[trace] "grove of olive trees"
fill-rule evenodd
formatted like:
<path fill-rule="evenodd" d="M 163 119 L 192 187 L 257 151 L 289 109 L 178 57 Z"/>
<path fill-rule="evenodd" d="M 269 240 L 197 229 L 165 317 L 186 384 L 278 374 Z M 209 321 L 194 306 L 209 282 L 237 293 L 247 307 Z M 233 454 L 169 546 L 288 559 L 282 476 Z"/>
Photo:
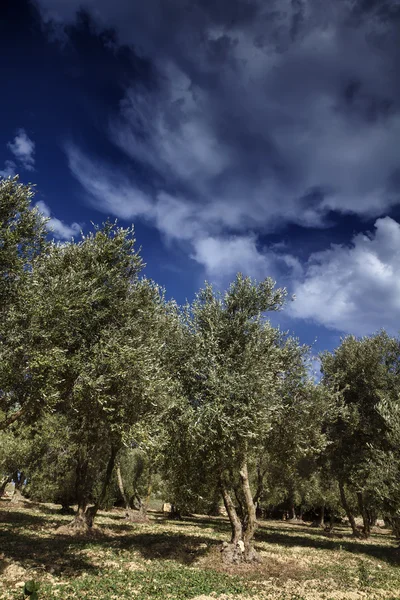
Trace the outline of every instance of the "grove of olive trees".
<path fill-rule="evenodd" d="M 223 547 L 222 558 L 229 562 L 257 562 L 261 559 L 254 546 L 258 518 L 272 515 L 299 521 L 306 519 L 321 527 L 347 518 L 355 537 L 368 537 L 377 519 L 382 517 L 398 537 L 400 533 L 400 341 L 382 331 L 361 340 L 348 335 L 334 352 L 321 355 L 322 379 L 316 383 L 309 372 L 310 349 L 271 324 L 268 312 L 284 310 L 287 292 L 269 278 L 258 282 L 239 274 L 224 293 L 206 283 L 192 303 L 181 307 L 165 300 L 163 290 L 143 275 L 143 262 L 136 248 L 133 231 L 108 222 L 74 241 L 62 243 L 51 241 L 46 221 L 31 205 L 32 189 L 15 179 L 0 180 L 0 489 L 2 494 L 12 479 L 26 499 L 60 504 L 63 511 L 74 511 L 69 528 L 80 532 L 92 529 L 98 510 L 106 506 L 122 505 L 129 520 L 146 520 L 151 496 L 172 503 L 176 515 L 197 512 L 213 515 L 225 510 L 232 532 Z"/>

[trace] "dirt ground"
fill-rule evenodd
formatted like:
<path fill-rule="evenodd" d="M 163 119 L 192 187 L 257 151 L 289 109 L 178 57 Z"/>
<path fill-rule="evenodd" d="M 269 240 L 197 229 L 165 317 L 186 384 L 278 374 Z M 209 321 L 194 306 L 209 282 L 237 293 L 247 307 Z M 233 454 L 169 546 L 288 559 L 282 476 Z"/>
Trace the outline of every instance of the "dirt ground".
<path fill-rule="evenodd" d="M 91 535 L 72 535 L 65 526 L 72 517 L 60 514 L 58 506 L 49 504 L 21 503 L 16 507 L 6 500 L 0 500 L 0 597 L 6 600 L 23 598 L 23 588 L 26 581 L 33 580 L 40 584 L 39 600 L 74 599 L 177 599 L 204 600 L 242 598 L 290 600 L 400 600 L 400 552 L 389 530 L 377 528 L 369 540 L 352 539 L 350 528 L 339 527 L 332 537 L 309 525 L 274 521 L 261 521 L 257 532 L 255 545 L 262 559 L 259 565 L 225 565 L 221 559 L 222 542 L 228 540 L 230 529 L 226 518 L 195 515 L 179 521 L 168 520 L 161 513 L 151 512 L 149 523 L 127 523 L 121 510 L 101 512 Z"/>

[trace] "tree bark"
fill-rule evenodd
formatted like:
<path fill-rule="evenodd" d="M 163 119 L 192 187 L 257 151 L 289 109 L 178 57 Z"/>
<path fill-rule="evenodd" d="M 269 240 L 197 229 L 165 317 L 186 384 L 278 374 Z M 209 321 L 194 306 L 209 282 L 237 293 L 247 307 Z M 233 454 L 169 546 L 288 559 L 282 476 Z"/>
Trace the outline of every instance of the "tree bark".
<path fill-rule="evenodd" d="M 230 495 L 225 485 L 221 482 L 220 486 L 221 488 L 221 492 L 225 508 L 226 509 L 231 526 L 232 530 L 231 543 L 236 545 L 240 541 L 242 541 L 242 537 L 243 533 L 242 529 L 242 525 Z"/>
<path fill-rule="evenodd" d="M 357 492 L 357 499 L 359 508 L 363 521 L 363 534 L 367 539 L 370 535 L 370 518 L 364 502 L 363 493 L 361 492 Z"/>
<path fill-rule="evenodd" d="M 350 523 L 352 530 L 354 536 L 359 537 L 360 537 L 360 535 L 356 525 L 354 517 L 347 502 L 343 481 L 339 481 L 339 489 L 341 501 L 343 508 L 345 511 Z"/>
<path fill-rule="evenodd" d="M 233 489 L 236 501 L 236 510 L 239 517 L 242 523 L 242 528 L 244 529 L 246 525 L 246 512 L 243 505 L 242 499 L 240 496 L 240 492 L 236 485 L 235 487 L 234 485 Z"/>
<path fill-rule="evenodd" d="M 325 506 L 323 503 L 320 508 L 319 518 L 318 520 L 318 524 L 320 527 L 324 527 L 325 521 Z"/>
<path fill-rule="evenodd" d="M 0 497 L 2 497 L 4 495 L 6 486 L 10 482 L 10 478 L 8 475 L 4 477 L 0 484 Z"/>
<path fill-rule="evenodd" d="M 129 520 L 134 520 L 134 515 L 131 504 L 126 495 L 124 486 L 119 461 L 116 466 L 117 481 L 120 493 L 124 502 L 126 513 L 126 518 Z"/>
<path fill-rule="evenodd" d="M 253 539 L 257 525 L 255 504 L 254 504 L 249 482 L 247 461 L 245 457 L 240 470 L 240 475 L 244 499 L 245 503 L 246 519 L 245 521 L 246 525 L 243 532 L 244 552 L 244 557 L 246 561 L 256 560 L 257 555 L 252 545 Z"/>
<path fill-rule="evenodd" d="M 70 524 L 70 527 L 74 529 L 90 529 L 93 525 L 94 519 L 106 496 L 107 491 L 112 475 L 119 448 L 116 446 L 112 446 L 109 460 L 107 466 L 102 488 L 98 498 L 95 504 L 91 506 L 87 506 L 87 502 L 85 500 L 81 500 L 78 504 L 78 510 L 73 520 Z"/>

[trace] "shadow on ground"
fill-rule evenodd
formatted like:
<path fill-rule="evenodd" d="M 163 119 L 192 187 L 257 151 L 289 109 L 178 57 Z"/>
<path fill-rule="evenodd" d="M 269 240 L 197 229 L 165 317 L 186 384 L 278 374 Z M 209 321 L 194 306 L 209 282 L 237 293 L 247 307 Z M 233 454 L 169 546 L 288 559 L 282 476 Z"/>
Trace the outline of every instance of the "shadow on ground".
<path fill-rule="evenodd" d="M 64 521 L 57 517 L 54 510 L 54 518 L 45 513 L 20 512 L 9 507 L 7 511 L 0 511 L 0 523 L 3 527 L 0 533 L 0 547 L 4 560 L 17 562 L 26 568 L 42 568 L 46 571 L 57 574 L 67 572 L 73 576 L 85 570 L 97 573 L 99 569 L 82 550 L 89 548 L 107 551 L 111 548 L 115 551 L 134 551 L 147 560 L 173 560 L 185 565 L 190 565 L 222 543 L 209 533 L 210 527 L 216 534 L 224 533 L 229 540 L 230 528 L 227 519 L 196 516 L 186 517 L 176 523 L 180 531 L 154 531 L 163 521 L 151 520 L 152 531 L 146 530 L 147 525 L 127 524 L 122 511 L 118 514 L 106 514 L 112 522 L 96 529 L 96 536 L 75 536 L 56 533 L 56 528 Z M 380 559 L 394 565 L 400 565 L 400 550 L 393 545 L 379 544 L 379 534 L 374 534 L 369 541 L 353 540 L 347 531 L 341 539 L 327 538 L 313 528 L 305 526 L 282 527 L 270 526 L 264 521 L 259 528 L 256 535 L 256 542 L 263 542 L 280 545 L 288 548 L 297 546 L 327 550 L 344 550 L 352 554 L 368 556 Z M 184 528 L 194 527 L 209 530 L 202 535 L 186 535 Z"/>
<path fill-rule="evenodd" d="M 400 565 L 400 549 L 394 545 L 383 545 L 378 543 L 377 539 L 384 537 L 378 534 L 373 534 L 369 540 L 361 541 L 352 538 L 351 534 L 346 532 L 341 538 L 331 539 L 324 536 L 323 532 L 319 533 L 313 528 L 294 526 L 292 531 L 290 528 L 275 528 L 269 527 L 265 521 L 257 531 L 256 536 L 256 541 L 267 542 L 265 543 L 281 545 L 285 547 L 298 547 L 311 548 L 337 551 L 341 549 L 353 554 L 363 555 L 383 560 L 393 565 Z"/>
<path fill-rule="evenodd" d="M 68 572 L 72 575 L 84 571 L 98 572 L 99 568 L 90 561 L 81 551 L 89 546 L 96 553 L 96 549 L 131 550 L 139 553 L 142 558 L 149 560 L 174 560 L 185 565 L 190 565 L 219 542 L 209 536 L 191 536 L 180 533 L 162 532 L 158 533 L 141 531 L 135 532 L 135 525 L 126 525 L 121 517 L 121 524 L 96 528 L 96 536 L 86 536 L 64 535 L 56 532 L 59 521 L 52 523 L 45 516 L 35 515 L 9 510 L 1 515 L 3 521 L 12 526 L 6 531 L 0 532 L 0 547 L 4 557 L 27 568 L 41 566 L 45 571 L 57 573 Z M 54 524 L 54 533 L 48 530 Z"/>

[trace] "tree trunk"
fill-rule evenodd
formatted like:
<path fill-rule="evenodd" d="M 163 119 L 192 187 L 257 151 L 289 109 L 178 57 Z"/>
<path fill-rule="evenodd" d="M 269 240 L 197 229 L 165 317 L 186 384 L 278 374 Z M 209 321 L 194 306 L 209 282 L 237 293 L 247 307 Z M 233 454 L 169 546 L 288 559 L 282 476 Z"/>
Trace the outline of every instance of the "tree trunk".
<path fill-rule="evenodd" d="M 119 448 L 116 446 L 112 446 L 109 460 L 107 466 L 102 488 L 98 498 L 95 504 L 91 506 L 87 506 L 87 502 L 83 500 L 79 503 L 77 512 L 73 520 L 68 527 L 79 530 L 86 530 L 92 528 L 95 516 L 105 499 L 107 491 L 111 478 Z"/>
<path fill-rule="evenodd" d="M 262 513 L 260 505 L 261 498 L 263 494 L 264 490 L 264 479 L 266 471 L 261 471 L 260 460 L 257 465 L 257 488 L 255 493 L 253 497 L 253 501 L 256 508 L 256 516 L 259 517 Z"/>
<path fill-rule="evenodd" d="M 231 543 L 236 545 L 240 541 L 242 541 L 242 525 L 237 513 L 234 505 L 230 495 L 225 485 L 221 483 L 221 492 L 225 508 L 227 512 L 231 526 L 232 530 Z"/>
<path fill-rule="evenodd" d="M 361 492 L 357 492 L 357 499 L 359 508 L 363 521 L 363 534 L 367 539 L 370 535 L 370 518 L 367 510 L 366 509 L 364 502 L 363 493 Z"/>
<path fill-rule="evenodd" d="M 245 521 L 246 525 L 243 532 L 244 552 L 244 557 L 246 561 L 258 560 L 257 554 L 253 547 L 252 543 L 257 525 L 255 504 L 254 504 L 249 482 L 247 460 L 244 458 L 240 471 L 240 475 L 245 505 L 246 517 Z"/>
<path fill-rule="evenodd" d="M 325 523 L 325 506 L 323 503 L 320 508 L 319 518 L 318 519 L 318 523 L 319 527 L 324 527 Z"/>
<path fill-rule="evenodd" d="M 242 524 L 242 528 L 243 530 L 246 526 L 246 510 L 245 512 L 240 492 L 240 490 L 236 487 L 238 486 L 234 486 L 233 489 L 236 501 L 236 510 Z"/>
<path fill-rule="evenodd" d="M 118 461 L 116 468 L 117 479 L 119 490 L 123 500 L 125 506 L 126 514 L 126 518 L 131 521 L 134 520 L 134 515 L 131 504 L 128 499 L 125 492 L 122 476 L 120 467 L 120 463 Z"/>
<path fill-rule="evenodd" d="M 290 485 L 288 498 L 289 510 L 289 520 L 296 520 L 295 503 L 295 493 L 294 489 L 292 485 Z"/>
<path fill-rule="evenodd" d="M 0 484 L 0 497 L 1 497 L 5 494 L 5 490 L 7 485 L 10 481 L 10 477 L 8 475 L 4 477 Z"/>
<path fill-rule="evenodd" d="M 352 530 L 354 536 L 359 537 L 360 537 L 360 535 L 356 525 L 354 517 L 347 502 L 346 496 L 345 494 L 344 483 L 341 481 L 339 481 L 339 489 L 341 501 L 343 508 L 345 511 L 350 523 Z"/>

